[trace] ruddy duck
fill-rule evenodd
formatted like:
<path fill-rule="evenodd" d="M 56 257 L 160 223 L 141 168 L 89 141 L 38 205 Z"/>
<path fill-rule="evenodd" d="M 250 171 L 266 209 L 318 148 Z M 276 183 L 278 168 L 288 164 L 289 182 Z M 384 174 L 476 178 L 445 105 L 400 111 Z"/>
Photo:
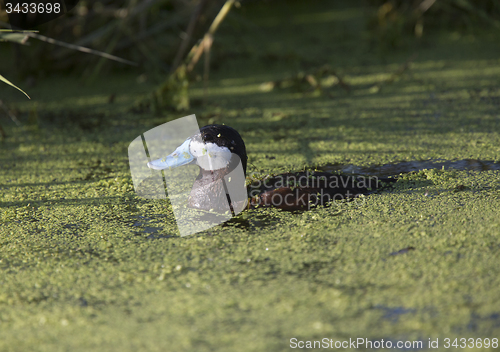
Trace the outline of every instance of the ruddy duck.
<path fill-rule="evenodd" d="M 306 210 L 318 205 L 326 205 L 334 200 L 350 199 L 369 194 L 384 186 L 384 181 L 388 183 L 394 182 L 395 178 L 382 180 L 375 177 L 371 177 L 348 175 L 340 175 L 326 172 L 314 171 L 291 172 L 279 175 L 268 176 L 260 180 L 251 180 L 247 191 L 249 197 L 244 199 L 244 203 L 231 201 L 229 193 L 223 180 L 234 171 L 237 166 L 241 165 L 244 179 L 246 172 L 248 159 L 244 142 L 239 133 L 234 129 L 225 125 L 209 125 L 200 129 L 200 132 L 190 137 L 171 154 L 161 159 L 154 160 L 148 163 L 149 168 L 160 170 L 177 167 L 189 164 L 197 164 L 200 168 L 200 172 L 193 185 L 188 202 L 188 207 L 204 210 L 217 210 L 221 204 L 228 201 L 232 210 L 236 208 L 275 207 L 290 211 L 297 210 Z"/>

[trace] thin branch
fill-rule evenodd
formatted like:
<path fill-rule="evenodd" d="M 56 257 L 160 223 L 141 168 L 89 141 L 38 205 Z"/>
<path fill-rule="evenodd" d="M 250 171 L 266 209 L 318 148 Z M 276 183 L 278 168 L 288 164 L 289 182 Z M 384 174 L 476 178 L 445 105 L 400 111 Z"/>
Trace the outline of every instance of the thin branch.
<path fill-rule="evenodd" d="M 28 31 L 23 31 L 27 36 L 52 44 L 61 46 L 70 49 L 78 51 L 103 57 L 112 60 L 134 66 L 138 66 L 138 64 L 134 62 L 109 54 L 99 51 L 81 46 L 79 45 L 71 44 L 41 35 L 34 32 Z M 0 21 L 0 26 L 6 27 L 10 26 L 7 23 Z"/>
<path fill-rule="evenodd" d="M 11 119 L 17 126 L 21 126 L 21 124 L 17 118 L 5 105 L 1 99 L 0 102 L 0 107 Z"/>
<path fill-rule="evenodd" d="M 138 66 L 138 64 L 134 62 L 106 53 L 92 49 L 72 44 L 67 43 L 51 38 L 41 35 L 33 33 L 28 33 L 27 35 L 33 38 L 52 44 L 57 45 L 78 51 L 85 53 L 96 55 L 108 59 L 134 66 Z"/>

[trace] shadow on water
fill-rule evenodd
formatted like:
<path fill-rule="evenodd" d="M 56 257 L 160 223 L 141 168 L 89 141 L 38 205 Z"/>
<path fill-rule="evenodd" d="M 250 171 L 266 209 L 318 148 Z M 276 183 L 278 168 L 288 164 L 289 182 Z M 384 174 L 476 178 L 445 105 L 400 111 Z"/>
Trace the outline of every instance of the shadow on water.
<path fill-rule="evenodd" d="M 247 216 L 243 214 L 238 215 L 223 223 L 221 227 L 234 227 L 247 230 L 261 229 L 261 228 L 270 226 L 278 222 L 271 215 L 254 213 L 251 217 Z"/>
<path fill-rule="evenodd" d="M 446 169 L 450 168 L 458 170 L 472 170 L 477 171 L 500 170 L 500 163 L 492 161 L 485 161 L 474 159 L 466 159 L 454 161 L 448 161 L 440 159 L 433 159 L 435 160 L 419 161 L 412 161 L 362 167 L 354 165 L 350 165 L 332 164 L 321 167 L 321 171 L 330 172 L 351 173 L 353 174 L 383 177 L 391 176 L 426 169 L 440 169 L 444 167 Z"/>

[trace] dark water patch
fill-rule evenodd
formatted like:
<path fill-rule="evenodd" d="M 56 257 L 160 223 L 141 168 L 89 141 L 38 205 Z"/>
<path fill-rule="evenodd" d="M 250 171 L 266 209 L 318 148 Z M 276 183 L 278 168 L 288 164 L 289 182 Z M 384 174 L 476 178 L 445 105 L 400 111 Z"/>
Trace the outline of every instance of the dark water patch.
<path fill-rule="evenodd" d="M 409 252 L 410 251 L 415 250 L 415 248 L 410 246 L 410 247 L 405 248 L 398 251 L 396 251 L 389 254 L 392 256 L 394 256 L 404 254 Z"/>
<path fill-rule="evenodd" d="M 275 224 L 279 221 L 276 218 L 263 214 L 261 215 L 257 215 L 253 217 L 252 216 L 251 222 L 252 226 L 260 228 L 270 226 Z"/>
<path fill-rule="evenodd" d="M 86 226 L 82 226 L 82 224 L 76 223 L 67 223 L 62 226 L 65 230 L 59 231 L 61 230 L 56 231 L 56 233 L 61 234 L 64 232 L 69 232 L 72 236 L 77 237 L 81 237 L 83 231 Z"/>
<path fill-rule="evenodd" d="M 88 301 L 82 297 L 81 296 L 78 300 L 78 305 L 82 307 L 87 307 L 88 305 Z"/>
<path fill-rule="evenodd" d="M 144 233 L 148 234 L 155 234 L 161 230 L 163 228 L 158 227 L 154 227 L 146 226 L 142 228 Z"/>
<path fill-rule="evenodd" d="M 369 175 L 373 176 L 384 177 L 406 173 L 419 171 L 425 169 L 439 169 L 472 170 L 477 171 L 500 170 L 500 162 L 490 161 L 486 161 L 475 159 L 466 159 L 453 161 L 449 161 L 440 159 L 431 159 L 433 160 L 421 161 L 411 161 L 363 167 L 350 164 L 348 165 L 334 164 L 326 165 L 320 168 L 321 171 L 330 172 L 350 173 L 360 175 Z"/>
<path fill-rule="evenodd" d="M 169 235 L 155 234 L 157 233 L 147 236 L 146 238 L 151 240 L 156 239 L 163 239 L 177 237 L 173 235 Z"/>
<path fill-rule="evenodd" d="M 233 227 L 246 229 L 250 229 L 251 225 L 250 221 L 246 218 L 242 216 L 236 216 L 221 224 L 222 227 Z"/>
<path fill-rule="evenodd" d="M 133 216 L 131 217 L 133 218 L 140 219 L 136 221 L 131 225 L 135 227 L 140 227 L 145 225 L 147 222 L 151 221 L 151 218 L 146 217 L 138 215 Z"/>
<path fill-rule="evenodd" d="M 164 235 L 160 233 L 164 227 L 158 226 L 151 226 L 154 225 L 160 225 L 161 221 L 165 221 L 165 215 L 154 215 L 149 217 L 138 215 L 131 216 L 134 220 L 132 224 L 133 227 L 137 227 L 141 231 L 136 231 L 135 234 L 140 236 L 145 235 L 149 235 L 145 238 L 150 239 L 170 238 L 176 236 L 170 235 Z"/>
<path fill-rule="evenodd" d="M 492 323 L 494 328 L 496 328 L 500 327 L 500 313 L 496 312 L 491 314 L 483 316 L 482 316 L 476 313 L 471 313 L 470 321 L 469 322 L 466 327 L 468 331 L 476 331 L 480 330 L 480 327 L 481 323 L 486 322 L 490 322 Z"/>
<path fill-rule="evenodd" d="M 384 311 L 384 316 L 383 314 L 382 319 L 388 320 L 394 323 L 397 323 L 402 315 L 413 313 L 415 313 L 415 309 L 411 309 L 402 307 L 390 307 L 382 305 L 377 305 L 373 308 L 378 309 Z"/>

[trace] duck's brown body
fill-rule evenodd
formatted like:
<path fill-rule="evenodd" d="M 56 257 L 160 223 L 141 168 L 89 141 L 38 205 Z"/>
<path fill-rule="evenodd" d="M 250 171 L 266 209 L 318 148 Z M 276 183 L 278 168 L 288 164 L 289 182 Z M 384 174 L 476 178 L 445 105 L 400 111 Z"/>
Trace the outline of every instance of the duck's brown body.
<path fill-rule="evenodd" d="M 368 194 L 382 187 L 384 182 L 375 177 L 369 177 L 349 175 L 338 175 L 324 172 L 312 171 L 304 171 L 306 172 L 288 173 L 279 175 L 265 179 L 257 184 L 250 188 L 250 207 L 275 207 L 290 211 L 299 210 L 308 210 L 312 207 L 319 205 L 326 205 L 332 201 L 337 200 L 351 199 Z M 384 181 L 391 182 L 390 179 Z"/>

